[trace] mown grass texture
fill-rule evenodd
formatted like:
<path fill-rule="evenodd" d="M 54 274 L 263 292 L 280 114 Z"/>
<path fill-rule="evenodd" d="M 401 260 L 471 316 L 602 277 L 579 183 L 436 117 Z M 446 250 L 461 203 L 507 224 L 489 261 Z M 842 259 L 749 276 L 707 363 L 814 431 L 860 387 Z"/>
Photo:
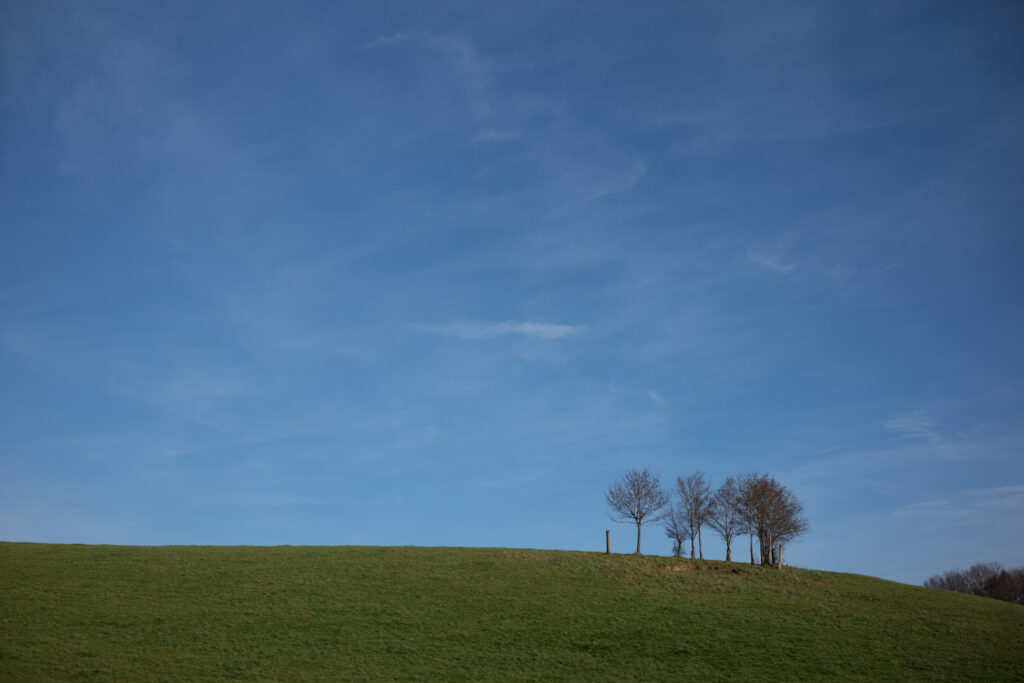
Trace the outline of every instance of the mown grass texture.
<path fill-rule="evenodd" d="M 777 570 L 741 564 L 561 551 L 395 547 L 122 547 L 0 543 L 0 680 L 649 680 L 1021 680 L 1024 676 L 1024 608 L 987 599 L 909 586 L 863 576 L 794 569 Z"/>

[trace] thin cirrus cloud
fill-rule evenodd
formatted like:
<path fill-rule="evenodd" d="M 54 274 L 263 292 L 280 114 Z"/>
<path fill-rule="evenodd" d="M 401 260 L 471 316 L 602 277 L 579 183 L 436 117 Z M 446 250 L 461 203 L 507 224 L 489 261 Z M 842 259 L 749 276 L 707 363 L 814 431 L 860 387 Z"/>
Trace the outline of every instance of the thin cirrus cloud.
<path fill-rule="evenodd" d="M 893 516 L 904 516 L 925 515 L 933 522 L 935 517 L 972 520 L 980 524 L 990 521 L 994 512 L 1010 513 L 1014 511 L 1024 509 L 1024 486 L 1020 484 L 967 490 L 955 493 L 949 497 L 935 500 L 929 500 L 908 505 L 893 511 Z"/>
<path fill-rule="evenodd" d="M 579 326 L 542 322 L 523 321 L 525 322 L 507 321 L 503 322 L 472 322 L 432 325 L 414 325 L 413 328 L 421 332 L 470 340 L 495 338 L 511 336 L 521 336 L 549 340 L 558 339 L 578 334 L 586 328 Z"/>
<path fill-rule="evenodd" d="M 361 47 L 368 50 L 394 48 L 406 44 L 435 51 L 443 56 L 466 91 L 469 106 L 476 118 L 484 118 L 490 114 L 492 108 L 488 88 L 491 78 L 489 65 L 480 55 L 472 41 L 457 36 L 422 33 L 408 33 L 400 31 L 395 33 L 380 36 Z"/>
<path fill-rule="evenodd" d="M 760 268 L 775 274 L 782 275 L 790 273 L 796 269 L 795 265 L 787 262 L 779 255 L 748 249 L 746 256 L 749 261 Z"/>
<path fill-rule="evenodd" d="M 892 418 L 885 423 L 885 428 L 889 431 L 902 438 L 930 441 L 937 441 L 941 440 L 936 430 L 937 425 L 934 420 L 921 413 L 913 413 Z"/>

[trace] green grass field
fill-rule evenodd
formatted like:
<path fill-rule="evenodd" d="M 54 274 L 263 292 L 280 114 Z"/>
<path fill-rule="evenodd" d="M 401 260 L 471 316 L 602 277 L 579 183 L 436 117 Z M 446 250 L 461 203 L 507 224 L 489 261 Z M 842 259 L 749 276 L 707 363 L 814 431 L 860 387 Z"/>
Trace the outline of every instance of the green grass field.
<path fill-rule="evenodd" d="M 692 679 L 782 680 L 1021 680 L 1024 676 L 1024 608 L 987 599 L 914 587 L 862 576 L 795 569 L 775 570 L 736 564 L 560 551 L 391 547 L 122 547 L 0 543 L 0 680 L 364 680 L 373 679 L 464 680 L 669 680 Z"/>

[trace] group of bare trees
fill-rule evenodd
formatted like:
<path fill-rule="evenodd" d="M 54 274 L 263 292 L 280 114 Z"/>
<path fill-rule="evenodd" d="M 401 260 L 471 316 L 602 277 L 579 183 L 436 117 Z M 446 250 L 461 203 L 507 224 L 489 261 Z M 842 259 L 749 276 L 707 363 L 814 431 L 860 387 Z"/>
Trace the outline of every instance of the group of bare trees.
<path fill-rule="evenodd" d="M 781 566 L 782 547 L 808 531 L 802 506 L 792 492 L 770 476 L 756 473 L 727 478 L 717 489 L 712 490 L 702 471 L 686 477 L 677 477 L 674 495 L 662 489 L 659 477 L 645 468 L 628 470 L 623 480 L 615 480 L 606 493 L 606 500 L 612 511 L 611 516 L 614 521 L 633 523 L 637 526 L 637 554 L 641 554 L 641 531 L 644 524 L 663 521 L 666 533 L 673 543 L 673 552 L 677 557 L 682 555 L 687 541 L 690 547 L 690 557 L 703 559 L 702 529 L 706 526 L 719 535 L 726 545 L 726 561 L 732 561 L 732 543 L 741 535 L 750 535 L 750 563 L 755 564 L 754 541 L 756 536 L 759 549 L 760 564 Z"/>
<path fill-rule="evenodd" d="M 1024 604 L 1024 566 L 1006 570 L 997 562 L 990 563 L 978 563 L 965 570 L 953 570 L 928 578 L 924 583 L 925 587 L 959 592 L 997 599 L 1018 604 Z"/>

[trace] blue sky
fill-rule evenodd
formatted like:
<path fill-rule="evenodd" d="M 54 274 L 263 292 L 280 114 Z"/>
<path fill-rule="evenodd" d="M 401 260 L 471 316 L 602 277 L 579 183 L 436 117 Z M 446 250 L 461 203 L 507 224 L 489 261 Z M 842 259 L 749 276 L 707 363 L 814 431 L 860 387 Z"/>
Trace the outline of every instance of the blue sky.
<path fill-rule="evenodd" d="M 1024 9 L 1019 3 L 884 2 L 796 3 L 209 3 L 9 2 L 0 9 L 0 539 L 22 541 L 142 544 L 408 544 L 601 550 L 610 527 L 615 551 L 632 550 L 633 529 L 609 522 L 603 490 L 629 467 L 650 467 L 666 481 L 703 469 L 715 485 L 730 473 L 770 472 L 804 501 L 812 532 L 786 553 L 793 564 L 919 582 L 934 573 L 984 560 L 1024 565 L 1024 191 Z M 670 540 L 654 527 L 645 532 L 647 553 L 669 554 Z M 724 556 L 720 543 L 707 541 L 708 556 Z"/>

